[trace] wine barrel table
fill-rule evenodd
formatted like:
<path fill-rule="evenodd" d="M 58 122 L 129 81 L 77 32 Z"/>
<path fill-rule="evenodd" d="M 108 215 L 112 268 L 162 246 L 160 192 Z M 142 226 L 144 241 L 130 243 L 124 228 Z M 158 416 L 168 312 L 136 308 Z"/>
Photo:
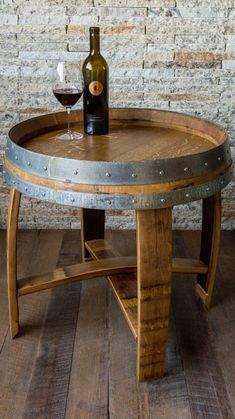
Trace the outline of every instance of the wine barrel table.
<path fill-rule="evenodd" d="M 207 121 L 175 112 L 143 109 L 110 109 L 110 134 L 101 136 L 85 136 L 81 141 L 60 141 L 55 138 L 57 133 L 66 129 L 67 119 L 65 112 L 50 114 L 24 121 L 13 127 L 10 132 L 5 154 L 5 170 L 7 182 L 11 188 L 8 219 L 7 262 L 9 306 L 11 332 L 13 337 L 19 333 L 18 296 L 73 282 L 106 275 L 133 334 L 137 341 L 137 375 L 140 382 L 164 375 L 164 363 L 168 329 L 172 272 L 195 273 L 197 277 L 196 291 L 206 306 L 210 306 L 219 247 L 221 216 L 221 205 L 220 192 L 232 178 L 232 162 L 227 134 L 223 129 Z M 21 194 L 55 203 L 81 208 L 81 228 L 83 255 L 83 263 L 58 269 L 49 274 L 17 280 L 16 245 L 17 221 Z M 199 260 L 172 258 L 172 206 L 203 199 L 201 248 Z M 131 209 L 136 211 L 136 237 L 137 257 L 122 256 L 104 240 L 105 209 Z M 82 111 L 71 112 L 72 127 L 82 131 Z"/>

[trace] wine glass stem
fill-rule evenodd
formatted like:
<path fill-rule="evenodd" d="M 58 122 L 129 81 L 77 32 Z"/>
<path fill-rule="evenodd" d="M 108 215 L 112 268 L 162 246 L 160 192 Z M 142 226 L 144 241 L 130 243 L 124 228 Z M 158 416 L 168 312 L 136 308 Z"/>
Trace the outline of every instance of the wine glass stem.
<path fill-rule="evenodd" d="M 68 127 L 68 134 L 71 135 L 70 124 L 70 116 L 71 108 L 70 107 L 66 107 L 67 111 L 67 115 Z"/>

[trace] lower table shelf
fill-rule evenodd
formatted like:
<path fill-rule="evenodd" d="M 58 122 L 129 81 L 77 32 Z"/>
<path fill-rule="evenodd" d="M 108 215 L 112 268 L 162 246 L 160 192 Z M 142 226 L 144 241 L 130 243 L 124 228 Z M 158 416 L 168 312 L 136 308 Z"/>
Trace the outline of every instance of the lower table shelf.
<path fill-rule="evenodd" d="M 78 264 L 56 269 L 56 270 L 47 274 L 19 279 L 17 285 L 17 291 L 19 296 L 63 285 L 70 283 L 106 275 L 129 326 L 136 340 L 138 336 L 138 294 L 137 290 L 136 257 L 132 256 L 121 256 L 106 240 L 100 239 L 98 240 L 92 240 L 85 243 L 86 248 L 94 260 L 89 261 Z M 172 272 L 207 274 L 208 268 L 203 262 L 193 259 L 174 258 L 172 262 Z M 202 300 L 205 298 L 205 292 L 199 285 L 197 291 Z M 160 289 L 156 291 L 161 299 L 162 297 Z"/>
<path fill-rule="evenodd" d="M 137 311 L 138 305 L 137 280 L 136 272 L 124 272 L 120 274 L 107 275 L 107 278 L 113 290 L 115 296 L 121 308 L 129 326 L 136 340 L 138 336 L 138 321 L 137 317 L 138 315 Z M 120 257 L 119 253 L 110 245 L 110 243 L 102 239 L 97 240 L 92 240 L 85 243 L 86 248 L 93 258 L 97 260 L 102 260 L 116 257 Z M 172 262 L 172 272 L 191 273 L 200 273 L 204 274 L 208 272 L 208 267 L 203 262 L 193 259 L 174 258 Z"/>

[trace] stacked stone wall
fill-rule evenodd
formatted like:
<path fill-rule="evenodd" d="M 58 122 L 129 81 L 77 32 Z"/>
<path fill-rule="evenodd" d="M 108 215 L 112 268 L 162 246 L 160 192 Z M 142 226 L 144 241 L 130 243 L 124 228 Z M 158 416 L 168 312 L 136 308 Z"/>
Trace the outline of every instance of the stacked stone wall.
<path fill-rule="evenodd" d="M 58 0 L 0 0 L 0 7 L 0 163 L 3 156 L 8 131 L 11 126 L 24 119 L 60 109 L 51 91 L 51 77 L 53 65 L 59 60 L 68 60 L 78 66 L 88 53 L 89 44 L 88 31 L 89 26 L 96 25 L 101 26 L 101 40 L 102 52 L 110 65 L 110 106 L 115 107 L 135 107 L 156 108 L 189 113 L 200 117 L 209 119 L 223 126 L 230 135 L 232 151 L 234 156 L 235 90 L 235 4 L 233 0 Z M 24 228 L 77 228 L 79 224 L 79 210 L 71 209 L 24 198 L 22 204 L 20 216 L 20 226 Z M 188 206 L 177 207 L 174 211 L 174 223 L 176 228 L 197 228 L 200 224 L 200 203 L 193 203 Z M 235 205 L 234 181 L 223 191 L 223 228 L 230 229 L 234 227 Z M 108 226 L 115 228 L 134 228 L 134 213 L 113 211 L 108 213 L 107 220 Z M 0 227 L 6 227 L 8 199 L 9 195 L 0 170 Z"/>

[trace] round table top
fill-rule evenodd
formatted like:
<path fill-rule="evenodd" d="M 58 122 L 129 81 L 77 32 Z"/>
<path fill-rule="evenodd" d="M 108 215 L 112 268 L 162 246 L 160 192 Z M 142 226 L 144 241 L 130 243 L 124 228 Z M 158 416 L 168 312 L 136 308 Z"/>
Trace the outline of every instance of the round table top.
<path fill-rule="evenodd" d="M 37 198 L 74 206 L 102 208 L 155 208 L 174 205 L 206 197 L 213 194 L 222 188 L 230 181 L 232 174 L 231 166 L 232 162 L 227 135 L 223 129 L 207 121 L 183 114 L 165 111 L 142 109 L 110 109 L 110 129 L 108 135 L 91 136 L 85 135 L 82 140 L 72 141 L 62 141 L 55 138 L 58 133 L 66 130 L 67 116 L 65 112 L 45 115 L 22 122 L 11 129 L 7 146 L 5 162 L 8 182 L 21 191 Z M 72 128 L 83 133 L 82 111 L 73 111 L 71 115 Z"/>

